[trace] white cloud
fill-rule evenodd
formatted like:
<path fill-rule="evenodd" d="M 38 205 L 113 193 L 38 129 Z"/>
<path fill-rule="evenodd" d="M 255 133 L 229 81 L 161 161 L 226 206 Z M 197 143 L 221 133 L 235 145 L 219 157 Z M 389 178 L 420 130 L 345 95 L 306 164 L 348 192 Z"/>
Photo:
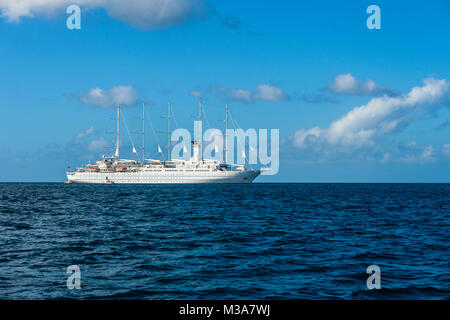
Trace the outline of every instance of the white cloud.
<path fill-rule="evenodd" d="M 91 151 L 103 151 L 110 146 L 109 142 L 104 139 L 103 137 L 99 138 L 99 139 L 91 141 L 88 146 L 88 150 Z"/>
<path fill-rule="evenodd" d="M 260 84 L 256 86 L 256 90 L 252 91 L 245 89 L 235 89 L 217 88 L 213 88 L 213 92 L 218 93 L 222 98 L 240 101 L 247 103 L 252 103 L 258 100 L 267 101 L 284 101 L 288 99 L 288 95 L 280 89 L 272 85 L 264 84 Z"/>
<path fill-rule="evenodd" d="M 427 145 L 423 151 L 422 151 L 421 155 L 424 159 L 431 160 L 433 159 L 433 146 L 431 145 L 428 146 Z"/>
<path fill-rule="evenodd" d="M 441 105 L 450 90 L 450 83 L 445 80 L 428 78 L 423 81 L 423 85 L 412 88 L 410 92 L 397 97 L 390 97 L 386 96 L 373 98 L 365 105 L 356 107 L 339 119 L 332 122 L 328 128 L 314 127 L 310 129 L 301 129 L 294 133 L 290 138 L 294 146 L 299 149 L 309 149 L 328 153 L 332 151 L 349 151 L 364 148 L 371 148 L 375 146 L 376 139 L 402 129 L 410 123 L 418 119 L 420 115 L 431 112 Z M 431 157 L 433 150 L 429 148 L 423 151 L 423 157 Z"/>
<path fill-rule="evenodd" d="M 341 74 L 336 76 L 333 82 L 328 85 L 329 90 L 336 93 L 342 94 L 365 95 L 370 95 L 389 94 L 393 93 L 387 88 L 378 86 L 373 80 L 369 79 L 366 81 L 361 81 L 352 76 L 349 72 L 348 74 Z"/>
<path fill-rule="evenodd" d="M 105 91 L 100 88 L 92 88 L 86 93 L 80 95 L 80 101 L 85 104 L 94 105 L 105 108 L 109 108 L 118 104 L 129 105 L 135 104 L 138 99 L 138 95 L 132 86 L 117 86 Z"/>
<path fill-rule="evenodd" d="M 400 143 L 390 152 L 394 155 L 392 160 L 394 161 L 406 163 L 423 163 L 436 162 L 439 158 L 439 153 L 437 153 L 432 145 L 421 145 L 414 141 L 405 145 L 402 143 Z"/>
<path fill-rule="evenodd" d="M 233 90 L 229 90 L 225 91 L 227 92 L 229 97 L 234 100 L 238 100 L 243 101 L 249 103 L 253 102 L 253 95 L 251 91 L 242 89 L 231 89 Z"/>
<path fill-rule="evenodd" d="M 268 101 L 282 101 L 287 99 L 287 95 L 280 89 L 271 85 L 261 84 L 257 86 L 257 90 L 255 94 L 254 95 L 254 99 L 258 99 Z"/>
<path fill-rule="evenodd" d="M 450 143 L 448 144 L 444 144 L 442 148 L 442 154 L 448 157 L 450 157 Z"/>
<path fill-rule="evenodd" d="M 201 97 L 201 92 L 197 90 L 193 90 L 189 92 L 189 95 L 195 97 Z"/>
<path fill-rule="evenodd" d="M 76 138 L 79 139 L 83 138 L 84 137 L 88 136 L 94 133 L 95 130 L 93 126 L 90 127 L 83 132 L 79 133 Z"/>
<path fill-rule="evenodd" d="M 145 29 L 149 29 L 162 28 L 179 23 L 199 13 L 203 6 L 203 0 L 99 0 L 0 0 L 1 17 L 5 17 L 11 22 L 19 22 L 22 17 L 29 17 L 54 15 L 58 12 L 65 14 L 65 8 L 72 4 L 76 4 L 80 5 L 82 10 L 102 8 L 112 17 L 134 26 Z"/>
<path fill-rule="evenodd" d="M 395 151 L 396 151 L 398 160 L 401 162 L 411 163 L 426 162 L 432 162 L 436 161 L 436 157 L 437 155 L 432 145 L 427 145 L 425 146 L 417 144 L 415 141 L 405 145 L 399 144 Z"/>

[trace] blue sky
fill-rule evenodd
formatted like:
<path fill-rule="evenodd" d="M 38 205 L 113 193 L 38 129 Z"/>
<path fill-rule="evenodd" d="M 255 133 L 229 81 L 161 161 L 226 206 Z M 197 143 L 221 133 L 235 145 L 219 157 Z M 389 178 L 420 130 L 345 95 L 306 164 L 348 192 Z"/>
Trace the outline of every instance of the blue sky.
<path fill-rule="evenodd" d="M 279 128 L 281 141 L 279 174 L 257 178 L 262 182 L 450 182 L 450 110 L 448 100 L 450 73 L 450 3 L 444 0 L 422 1 L 317 1 L 305 3 L 298 1 L 259 1 L 133 0 L 125 7 L 117 1 L 96 0 L 23 2 L 20 6 L 9 0 L 0 2 L 0 58 L 1 68 L 0 85 L 0 158 L 3 168 L 0 172 L 0 181 L 63 181 L 65 168 L 81 166 L 110 151 L 104 148 L 114 140 L 114 87 L 131 100 L 124 111 L 131 131 L 139 131 L 140 102 L 147 101 L 157 131 L 164 130 L 167 101 L 171 100 L 179 127 L 191 128 L 200 95 L 212 127 L 221 128 L 225 103 L 229 104 L 234 117 L 242 128 Z M 67 30 L 65 8 L 72 3 L 81 4 L 81 30 Z M 381 8 L 381 30 L 368 30 L 366 8 L 373 3 Z M 155 143 L 149 131 L 149 151 L 155 153 Z M 92 97 L 94 88 L 100 89 L 103 99 Z M 132 132 L 136 145 L 141 140 Z M 125 136 L 122 144 L 130 144 Z M 165 135 L 159 137 L 165 144 Z"/>

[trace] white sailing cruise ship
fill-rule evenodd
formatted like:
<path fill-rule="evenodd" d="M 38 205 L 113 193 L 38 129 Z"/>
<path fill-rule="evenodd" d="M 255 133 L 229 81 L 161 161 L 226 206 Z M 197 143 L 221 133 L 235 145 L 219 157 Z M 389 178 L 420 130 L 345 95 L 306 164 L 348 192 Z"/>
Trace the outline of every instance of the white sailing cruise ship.
<path fill-rule="evenodd" d="M 120 158 L 120 105 L 117 106 L 117 134 L 116 151 L 113 157 L 103 157 L 103 159 L 75 170 L 66 172 L 68 180 L 67 183 L 86 183 L 109 184 L 144 184 L 155 183 L 159 184 L 204 183 L 250 183 L 262 172 L 259 170 L 247 169 L 245 165 L 241 164 L 228 164 L 228 150 L 224 149 L 225 157 L 225 161 L 220 161 L 212 159 L 203 159 L 202 152 L 202 141 L 192 141 L 193 155 L 190 160 L 170 159 L 170 104 L 169 102 L 168 121 L 168 160 L 163 160 L 145 159 L 145 133 L 144 128 L 145 106 L 143 103 L 142 160 L 129 160 Z M 228 127 L 228 105 L 226 111 L 226 127 Z M 200 116 L 202 113 L 200 103 Z M 225 134 L 225 142 L 228 138 Z M 158 148 L 161 153 L 159 144 Z"/>

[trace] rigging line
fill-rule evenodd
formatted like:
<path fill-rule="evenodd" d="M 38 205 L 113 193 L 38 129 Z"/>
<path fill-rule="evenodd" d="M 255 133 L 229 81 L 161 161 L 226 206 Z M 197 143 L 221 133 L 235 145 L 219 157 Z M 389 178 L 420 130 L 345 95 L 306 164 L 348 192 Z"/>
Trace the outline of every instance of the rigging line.
<path fill-rule="evenodd" d="M 179 128 L 175 115 L 173 109 L 173 105 L 171 105 L 171 114 L 176 126 L 176 128 Z"/>
<path fill-rule="evenodd" d="M 149 114 L 147 110 L 148 109 L 145 109 L 146 119 L 148 119 L 151 126 L 152 132 L 155 139 L 158 145 L 159 148 L 160 146 L 160 144 L 159 139 L 154 128 L 153 123 Z M 165 158 L 164 153 L 161 153 L 163 157 L 163 158 L 165 162 Z"/>
<path fill-rule="evenodd" d="M 202 104 L 202 112 L 204 115 L 208 128 L 211 128 L 210 123 L 207 116 L 206 112 L 205 105 Z"/>
<path fill-rule="evenodd" d="M 207 115 L 206 109 L 204 104 L 202 102 L 202 114 L 203 114 L 207 124 L 208 129 L 211 129 L 211 126 L 209 121 Z M 219 134 L 215 134 L 211 135 L 211 138 L 214 138 L 218 136 L 224 137 L 223 133 Z M 217 147 L 217 145 L 218 144 L 214 143 L 214 146 Z M 211 141 L 210 143 L 212 143 Z"/>
<path fill-rule="evenodd" d="M 231 112 L 229 112 L 229 115 L 234 128 L 235 129 L 240 129 L 237 124 L 237 122 L 236 124 L 231 114 Z M 237 139 L 237 140 L 239 143 L 241 147 L 244 151 L 245 154 L 245 149 L 243 147 L 242 143 L 240 139 Z M 245 144 L 245 139 L 244 142 Z"/>
<path fill-rule="evenodd" d="M 238 124 L 237 121 L 235 121 L 231 114 L 230 110 L 229 112 L 229 115 L 234 128 L 240 129 L 242 130 Z M 237 140 L 239 143 L 246 157 L 245 147 L 242 144 L 241 139 L 237 138 Z M 249 160 L 247 161 L 251 169 L 253 170 L 253 168 L 249 161 Z M 245 135 L 244 137 L 244 145 L 245 143 Z M 245 163 L 246 158 L 245 156 L 244 161 Z"/>
<path fill-rule="evenodd" d="M 135 153 L 137 158 L 138 158 L 139 161 L 139 155 L 135 152 L 134 151 L 136 151 L 135 145 L 129 130 L 128 127 L 125 115 L 124 114 L 123 110 L 120 110 L 121 113 L 123 118 L 126 130 L 127 130 L 128 136 L 132 144 L 133 150 L 133 153 Z"/>

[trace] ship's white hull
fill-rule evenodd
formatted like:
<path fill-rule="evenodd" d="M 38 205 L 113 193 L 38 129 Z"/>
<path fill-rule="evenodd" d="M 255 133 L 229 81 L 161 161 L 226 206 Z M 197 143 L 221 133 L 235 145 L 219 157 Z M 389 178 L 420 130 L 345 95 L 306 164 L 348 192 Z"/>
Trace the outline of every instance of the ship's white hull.
<path fill-rule="evenodd" d="M 208 183 L 250 183 L 260 174 L 259 170 L 234 171 L 208 170 L 197 171 L 181 170 L 175 171 L 162 169 L 158 171 L 119 172 L 67 172 L 68 183 L 73 183 L 122 184 L 149 184 L 153 183 L 157 184 Z"/>

